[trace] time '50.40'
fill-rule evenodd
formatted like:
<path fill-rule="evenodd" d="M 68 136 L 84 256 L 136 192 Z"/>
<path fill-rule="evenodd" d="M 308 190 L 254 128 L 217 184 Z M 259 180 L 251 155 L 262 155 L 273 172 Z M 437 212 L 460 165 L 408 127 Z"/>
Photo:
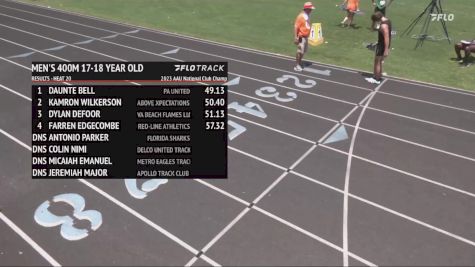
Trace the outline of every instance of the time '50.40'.
<path fill-rule="evenodd" d="M 204 102 L 206 107 L 212 107 L 221 106 L 221 107 L 226 105 L 226 100 L 223 98 L 205 98 L 205 100 Z"/>

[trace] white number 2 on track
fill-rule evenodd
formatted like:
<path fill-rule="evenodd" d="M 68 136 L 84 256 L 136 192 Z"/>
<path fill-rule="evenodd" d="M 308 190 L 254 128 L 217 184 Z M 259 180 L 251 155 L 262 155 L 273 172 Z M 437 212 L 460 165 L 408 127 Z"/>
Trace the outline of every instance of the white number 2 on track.
<path fill-rule="evenodd" d="M 294 81 L 295 86 L 299 87 L 300 88 L 306 89 L 314 87 L 317 84 L 316 81 L 309 79 L 305 80 L 305 83 L 308 83 L 306 84 L 302 84 L 297 76 L 285 74 L 275 80 L 278 81 L 276 82 L 283 83 L 289 79 L 295 80 Z"/>

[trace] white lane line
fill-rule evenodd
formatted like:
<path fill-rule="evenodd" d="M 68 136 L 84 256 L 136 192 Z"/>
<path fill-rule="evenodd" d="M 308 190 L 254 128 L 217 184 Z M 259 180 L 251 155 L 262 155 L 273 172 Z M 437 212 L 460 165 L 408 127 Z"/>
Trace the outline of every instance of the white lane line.
<path fill-rule="evenodd" d="M 420 122 L 449 129 L 466 133 L 473 135 L 475 135 L 475 132 L 447 125 L 421 119 L 392 112 L 377 108 L 372 107 L 368 107 L 368 109 L 388 114 L 395 116 L 404 118 Z"/>
<path fill-rule="evenodd" d="M 255 206 L 252 208 L 271 218 L 278 221 L 287 226 L 311 238 L 332 248 L 341 252 L 342 252 L 343 249 L 337 245 L 327 240 L 308 231 L 288 221 L 269 212 L 257 206 Z M 353 253 L 349 253 L 351 257 L 356 259 L 369 266 L 377 266 L 377 265 L 367 260 L 360 257 Z"/>
<path fill-rule="evenodd" d="M 415 142 L 408 140 L 385 134 L 380 132 L 360 127 L 360 130 L 377 135 L 409 144 L 419 147 L 445 154 L 455 157 L 475 162 L 475 158 L 473 158 L 459 154 L 458 154 L 440 149 L 426 145 Z M 343 125 L 353 128 L 356 127 L 352 125 L 347 123 L 343 123 Z"/>
<path fill-rule="evenodd" d="M 26 242 L 39 254 L 50 264 L 53 266 L 62 266 L 51 256 L 29 236 L 14 223 L 5 215 L 0 211 L 0 219 L 3 221 L 16 233 Z"/>
<path fill-rule="evenodd" d="M 435 151 L 442 153 L 471 161 L 475 161 L 475 159 L 470 157 L 458 154 L 440 149 L 397 137 L 389 135 L 376 131 L 371 130 L 366 128 L 360 127 L 361 130 L 382 136 L 403 142 Z M 263 127 L 292 137 L 306 142 L 315 143 L 308 139 L 283 131 L 261 124 L 230 114 L 229 116 L 238 118 L 249 123 Z M 7 87 L 0 85 L 3 88 L 23 98 L 32 101 L 29 97 L 19 93 Z M 30 70 L 29 68 L 20 64 L 2 57 L 0 59 L 1 59 L 21 67 L 25 69 Z M 355 106 L 341 121 L 345 121 L 354 111 L 359 106 Z M 6 41 L 25 48 L 29 49 L 33 49 L 33 48 L 19 44 L 13 41 L 5 40 Z M 272 103 L 273 102 L 268 102 L 261 99 L 251 97 L 245 94 L 236 93 L 243 96 L 248 97 L 268 103 Z M 331 119 L 313 114 L 317 118 L 330 120 L 334 122 L 337 122 Z M 360 103 L 364 103 L 370 94 L 368 94 Z M 321 143 L 327 136 L 323 136 L 318 142 Z M 288 107 L 282 105 L 274 104 L 280 107 L 289 109 Z M 346 123 L 342 124 L 353 128 L 353 125 Z M 46 55 L 53 56 L 47 53 L 41 52 Z M 301 110 L 294 109 L 290 109 L 299 112 Z M 304 114 L 313 116 L 310 113 L 305 113 Z M 66 61 L 68 59 L 61 59 Z M 336 128 L 338 125 L 333 126 Z M 329 132 L 327 135 L 331 134 Z"/>
<path fill-rule="evenodd" d="M 465 112 L 471 113 L 475 114 L 475 110 L 470 110 L 462 108 L 452 106 L 434 102 L 424 100 L 416 98 L 408 97 L 391 93 L 381 91 L 381 92 L 378 93 L 382 94 L 387 95 L 403 99 L 406 99 L 412 101 L 419 102 L 423 103 L 437 106 L 445 108 L 452 109 Z"/>
<path fill-rule="evenodd" d="M 2 24 L 0 24 L 0 26 L 21 32 L 38 37 L 55 42 L 63 44 L 68 44 L 65 42 L 61 41 L 51 38 L 37 34 L 27 31 L 17 28 L 9 26 Z M 114 59 L 120 61 L 127 61 L 122 59 L 121 59 L 95 51 L 81 47 L 74 45 L 70 45 L 68 46 L 72 47 L 89 52 L 103 56 Z M 33 49 L 36 51 L 45 54 L 49 54 L 39 50 Z M 49 55 L 53 57 L 60 58 L 53 55 L 50 54 Z M 2 38 L 1 38 L 3 40 L 7 40 Z M 13 41 L 9 41 L 7 42 L 11 42 Z"/>
<path fill-rule="evenodd" d="M 381 205 L 350 193 L 351 197 L 365 203 L 378 208 L 387 212 L 398 216 L 407 220 L 423 226 L 429 229 L 433 230 L 450 237 L 472 246 L 475 247 L 475 242 L 466 238 L 434 226 L 414 218 Z"/>
<path fill-rule="evenodd" d="M 398 212 L 388 208 L 352 194 L 349 194 L 350 197 L 357 199 L 363 202 L 381 209 L 383 210 L 404 218 L 410 218 L 410 220 L 416 222 L 421 222 L 416 219 Z M 330 189 L 343 194 L 343 191 L 339 189 L 327 184 L 294 171 L 290 172 L 302 178 Z M 279 165 L 270 162 L 266 160 L 260 159 L 259 161 L 263 162 L 271 166 L 277 167 L 281 169 L 285 170 L 285 168 Z M 254 159 L 259 158 L 259 157 L 250 154 L 236 149 L 233 150 L 246 156 L 250 157 Z M 437 230 L 438 228 L 426 223 L 420 224 L 424 226 L 429 225 L 431 229 Z M 450 233 L 450 232 L 440 229 L 442 233 Z M 233 199 L 239 198 L 235 196 L 231 198 Z M 469 239 L 462 238 L 461 241 Z M 229 197 L 230 194 L 224 194 Z M 29 151 L 32 149 L 28 147 Z M 217 264 L 210 263 L 210 264 L 217 265 Z M 10 135 L 6 137 L 11 137 Z M 359 259 L 358 260 L 365 262 Z M 349 255 L 351 256 L 351 252 Z M 228 148 L 232 149 L 231 147 Z M 472 242 L 474 241 L 469 241 Z"/>
<path fill-rule="evenodd" d="M 195 255 L 194 257 L 187 262 L 184 266 L 187 267 L 189 267 L 193 265 L 198 259 Z"/>
<path fill-rule="evenodd" d="M 179 238 L 169 232 L 144 216 L 139 213 L 125 204 L 94 185 L 83 179 L 75 179 L 82 183 L 91 189 L 95 191 L 112 202 L 140 220 L 146 224 L 150 226 L 164 235 L 173 241 L 189 251 L 194 254 L 198 254 L 198 250 L 197 250 Z M 22 146 L 31 152 L 31 147 L 22 142 L 13 136 L 9 134 L 2 129 L 0 129 L 0 132 L 9 138 Z M 212 264 L 216 262 L 213 261 L 208 263 Z"/>
<path fill-rule="evenodd" d="M 213 239 L 204 246 L 202 250 L 204 253 L 206 252 L 222 237 L 246 214 L 250 211 L 250 208 L 247 207 L 241 211 L 236 217 L 219 232 Z"/>
<path fill-rule="evenodd" d="M 309 154 L 310 156 L 310 153 L 314 151 L 317 146 L 315 143 L 314 145 L 313 145 L 296 161 L 289 167 L 289 169 L 293 169 L 297 167 L 296 166 L 302 162 Z"/>
<path fill-rule="evenodd" d="M 430 183 L 438 185 L 451 190 L 456 191 L 463 194 L 475 197 L 475 194 L 465 191 L 461 189 L 450 186 L 442 183 L 436 182 L 418 175 L 386 165 L 357 155 L 353 155 L 357 158 L 372 164 L 410 176 Z M 255 122 L 252 124 L 265 127 L 267 129 L 271 130 L 288 135 L 289 137 L 294 135 L 290 133 L 285 133 L 284 131 L 278 130 L 268 126 L 263 125 Z M 281 166 L 275 165 L 268 161 L 264 160 L 260 158 L 256 158 L 256 160 L 264 162 L 282 170 L 287 170 Z M 346 152 L 321 144 L 320 146 L 327 148 L 346 155 Z M 21 144 L 26 145 L 25 144 L 7 133 L 0 129 L 0 132 L 4 132 L 5 135 L 10 136 L 14 138 L 14 140 L 18 140 Z M 330 131 L 326 132 L 328 136 L 339 124 L 336 124 Z M 242 153 L 247 153 L 236 148 L 231 147 L 229 148 Z M 326 136 L 325 134 L 319 142 L 320 144 Z M 299 138 L 299 140 L 305 141 L 305 138 Z M 465 158 L 463 156 L 457 155 L 461 158 Z M 23 95 L 25 99 L 29 97 Z M 352 127 L 352 125 L 344 124 Z M 25 68 L 27 68 L 23 66 L 19 65 Z M 356 110 L 354 108 L 352 111 Z M 361 128 L 363 130 L 367 129 Z M 472 161 L 474 159 L 469 159 Z"/>
<path fill-rule="evenodd" d="M 409 176 L 419 180 L 433 184 L 453 191 L 469 196 L 475 198 L 475 193 L 469 192 L 462 189 L 458 188 L 439 182 L 408 172 L 400 169 L 371 160 L 355 154 L 353 154 L 353 157 L 369 163 L 378 166 Z M 319 145 L 319 146 L 336 152 L 344 155 L 348 155 L 348 153 L 344 151 L 322 144 Z"/>
<path fill-rule="evenodd" d="M 0 37 L 0 40 L 19 46 L 24 48 L 29 49 L 38 53 L 40 53 L 60 60 L 69 62 L 69 61 L 63 58 L 50 54 L 40 50 L 29 47 L 13 41 Z M 2 24 L 0 24 L 0 26 L 5 26 Z"/>
<path fill-rule="evenodd" d="M 438 185 L 451 190 L 456 191 L 463 194 L 475 197 L 475 194 L 441 183 L 433 181 L 429 179 L 395 168 L 357 155 L 353 155 L 357 158 L 372 164 L 410 176 L 430 183 Z M 262 125 L 259 123 L 255 122 L 252 124 L 264 127 L 267 129 L 291 136 L 295 136 L 293 134 L 284 132 L 285 131 L 278 130 L 268 126 Z M 338 152 L 346 155 L 344 151 L 338 150 L 331 147 L 322 144 L 321 146 Z M 27 145 L 0 129 L 0 132 L 3 131 L 5 135 L 10 136 L 19 142 L 19 144 L 23 146 L 27 146 Z M 327 134 L 328 135 L 340 124 L 336 124 Z M 235 148 L 229 148 L 238 152 L 247 153 Z M 260 159 L 255 159 L 273 165 L 268 161 L 258 158 Z M 284 168 L 277 165 L 272 166 L 285 170 Z M 303 138 L 299 138 L 299 140 L 306 141 L 311 141 Z M 319 142 L 320 143 L 327 136 L 324 135 Z M 459 155 L 457 156 L 461 158 L 466 158 L 463 156 Z M 28 97 L 23 95 L 23 98 L 27 99 Z M 344 124 L 352 127 L 354 127 L 349 124 Z M 368 131 L 367 129 L 361 128 L 363 130 Z M 28 69 L 20 64 L 19 66 L 23 67 Z M 424 145 L 417 144 L 422 147 Z M 471 162 L 474 160 L 470 158 Z M 434 150 L 436 148 L 431 148 Z M 451 152 L 446 152 L 447 154 Z M 240 119 L 239 117 L 235 116 L 236 117 Z"/>
<path fill-rule="evenodd" d="M 270 126 L 255 122 L 251 120 L 246 119 L 232 114 L 228 113 L 228 116 L 231 117 L 236 118 L 239 120 L 241 120 L 254 125 L 259 126 L 266 129 L 285 135 L 292 137 L 292 138 L 300 140 L 311 144 L 315 144 L 315 141 L 310 140 L 306 138 L 300 137 L 296 135 L 280 130 L 277 129 Z"/>
<path fill-rule="evenodd" d="M 104 37 L 100 38 L 94 38 L 94 37 L 67 30 L 36 22 L 16 17 L 0 13 L 1 15 L 13 18 L 19 20 L 38 25 L 56 30 L 61 31 L 80 36 L 94 39 L 98 41 L 103 42 L 117 46 L 122 47 L 144 53 L 177 61 L 184 61 L 179 59 L 167 56 L 163 53 L 157 53 L 146 50 L 141 49 L 126 45 L 120 44 L 115 42 L 104 40 Z M 318 94 L 307 91 L 289 87 L 282 85 L 254 78 L 247 76 L 236 74 L 238 73 L 229 72 L 229 74 L 237 75 L 243 77 L 253 80 L 275 85 L 295 91 L 299 91 L 299 92 L 312 95 L 318 97 L 335 101 L 352 105 L 356 105 L 354 103 L 336 98 L 331 97 Z M 202 53 L 198 51 L 194 51 L 192 52 Z M 74 45 L 68 45 L 75 48 Z M 61 41 L 55 40 L 59 43 Z M 130 36 L 126 35 L 129 37 L 134 37 Z"/>
<path fill-rule="evenodd" d="M 1 84 L 0 83 L 0 88 L 1 88 L 14 94 L 29 101 L 32 101 L 32 99 L 20 93 L 5 86 Z"/>
<path fill-rule="evenodd" d="M 246 205 L 244 206 L 249 206 L 250 204 L 250 203 L 240 198 L 233 195 L 228 192 L 217 187 L 201 179 L 193 179 L 196 181 L 218 192 L 240 203 Z"/>
<path fill-rule="evenodd" d="M 311 78 L 328 82 L 354 88 L 365 90 L 370 90 L 369 88 L 361 87 L 362 86 L 353 85 L 331 80 L 295 72 L 288 70 L 279 69 L 268 66 L 236 59 L 227 57 L 205 52 L 183 47 L 178 46 L 153 40 L 142 38 L 132 35 L 125 35 L 125 36 L 164 45 L 172 47 L 177 47 L 184 50 L 209 56 L 216 57 L 224 59 L 242 63 L 268 69 L 274 70 L 300 76 L 305 77 Z M 84 36 L 86 37 L 87 35 L 80 34 L 51 26 L 37 22 L 24 19 L 18 17 L 12 16 L 2 13 L 0 15 L 1 15 L 28 22 L 39 25 L 67 32 L 73 34 Z M 104 40 L 98 40 L 102 41 L 122 46 L 122 45 Z M 136 48 L 130 48 L 133 49 L 138 49 Z"/>
<path fill-rule="evenodd" d="M 150 226 L 164 235 L 187 250 L 196 255 L 199 251 L 190 245 L 179 238 L 158 225 L 138 212 L 131 208 L 125 204 L 104 191 L 96 186 L 87 181 L 83 179 L 76 179 L 88 187 L 92 189 L 115 204 L 134 216 L 146 224 Z"/>
<path fill-rule="evenodd" d="M 236 152 L 240 153 L 256 160 L 267 164 L 274 167 L 282 170 L 284 171 L 288 170 L 286 168 L 259 157 L 243 151 L 239 149 L 235 148 L 231 146 L 228 146 L 228 148 Z"/>
<path fill-rule="evenodd" d="M 12 140 L 16 143 L 25 148 L 31 151 L 31 150 L 30 146 L 29 146 L 20 140 L 18 139 L 14 136 L 10 134 L 4 130 L 0 128 L 0 133 L 4 135 Z"/>
<path fill-rule="evenodd" d="M 77 179 L 83 183 L 121 207 L 130 213 L 143 221 L 147 224 L 158 230 L 163 234 L 179 244 L 190 251 L 194 254 L 196 254 L 199 252 L 167 231 L 146 218 L 134 210 L 130 208 L 124 204 L 93 185 L 82 179 Z M 9 137 L 13 140 L 31 151 L 31 147 L 30 147 L 1 129 L 0 128 L 0 133 L 2 133 Z M 212 261 L 209 257 L 201 257 L 206 261 L 211 264 L 216 265 L 216 262 Z M 44 54 L 48 55 L 48 53 L 40 52 Z M 61 58 L 60 59 L 67 61 L 69 61 Z M 159 230 L 162 228 L 163 232 Z M 194 250 L 193 252 L 190 248 Z M 179 242 L 176 241 L 179 240 Z"/>
<path fill-rule="evenodd" d="M 233 49 L 262 55 L 266 55 L 277 58 L 288 60 L 296 60 L 288 56 L 270 52 L 249 48 L 241 47 L 236 45 L 220 43 L 215 41 L 207 40 L 195 37 L 188 36 L 176 33 L 169 32 L 148 28 L 141 26 L 134 25 L 122 22 L 112 21 L 70 11 L 69 11 L 51 7 L 47 9 L 50 11 L 52 10 L 56 12 L 70 15 L 74 15 L 78 17 L 87 18 L 97 21 L 101 22 L 105 22 L 114 25 L 118 25 L 135 28 L 139 28 L 155 34 L 159 34 L 171 36 L 189 40 L 195 40 L 200 42 Z M 50 16 L 40 14 L 2 5 L 1 6 L 6 8 L 15 10 L 40 16 L 47 17 L 58 20 L 74 24 L 97 29 L 101 29 L 105 31 L 114 32 L 109 30 L 75 22 L 58 18 L 54 18 Z M 358 73 L 361 71 L 357 71 L 350 68 L 340 67 L 314 61 L 308 61 L 317 64 L 321 66 L 333 68 L 334 69 L 352 73 Z M 45 7 L 37 4 L 31 3 L 25 3 L 13 0 L 9 0 L 14 3 L 21 4 L 34 7 L 41 9 L 46 9 Z"/>
<path fill-rule="evenodd" d="M 319 242 L 324 244 L 338 251 L 342 252 L 342 248 L 339 246 L 333 243 L 310 232 L 299 227 L 292 223 L 288 222 L 288 221 L 269 212 L 263 209 L 262 209 L 256 205 L 253 208 L 258 211 L 277 221 L 278 221 L 299 232 L 314 239 L 319 241 Z"/>
<path fill-rule="evenodd" d="M 257 203 L 263 198 L 279 183 L 287 176 L 288 172 L 286 171 L 285 171 L 273 182 L 258 196 L 253 200 L 254 205 L 255 204 Z"/>
<path fill-rule="evenodd" d="M 315 96 L 321 98 L 327 99 L 338 102 L 343 103 L 350 105 L 356 105 L 356 103 L 344 100 L 337 98 L 327 96 L 315 93 L 309 91 L 286 86 L 283 84 L 279 84 L 272 82 L 266 81 L 248 76 L 235 73 L 231 72 L 228 73 L 230 74 L 237 75 L 237 76 L 251 80 L 267 84 L 272 85 L 279 87 L 284 88 L 302 93 Z M 318 88 L 318 83 L 316 86 L 317 90 Z"/>
<path fill-rule="evenodd" d="M 455 153 L 434 147 L 433 147 L 405 139 L 393 136 L 376 131 L 368 129 L 363 127 L 359 127 L 360 130 L 373 134 L 381 136 L 398 141 L 423 148 L 427 149 L 459 158 L 475 162 L 475 158 Z M 242 118 L 238 116 L 232 114 L 228 114 L 229 116 L 234 117 L 247 122 L 288 136 L 310 143 L 314 143 L 314 141 L 307 139 L 285 131 L 277 129 L 267 125 Z M 333 130 L 340 125 L 344 125 L 352 128 L 356 127 L 354 125 L 347 123 L 338 123 L 334 126 Z M 359 106 L 355 106 L 341 121 L 345 121 Z M 317 143 L 322 143 L 328 135 L 334 131 L 330 131 L 320 139 Z M 262 101 L 268 103 L 270 103 L 261 99 L 251 97 L 245 94 L 237 93 L 236 94 Z M 312 116 L 312 113 L 307 113 L 303 111 L 296 109 L 291 109 L 292 110 L 308 115 Z M 283 108 L 290 109 L 289 108 L 285 106 L 280 106 Z M 362 102 L 363 102 L 367 99 L 365 98 Z M 279 106 L 281 105 L 275 104 Z"/>
<path fill-rule="evenodd" d="M 289 56 L 269 52 L 256 49 L 242 47 L 235 45 L 222 43 L 184 35 L 176 33 L 167 32 L 162 30 L 153 29 L 121 22 L 113 21 L 78 13 L 69 11 L 62 10 L 55 8 L 47 8 L 38 4 L 20 2 L 16 0 L 10 0 L 8 1 L 45 10 L 52 10 L 60 13 L 67 14 L 90 19 L 95 21 L 108 23 L 112 25 L 119 25 L 129 27 L 136 29 L 138 28 L 158 35 L 160 34 L 165 35 L 182 38 L 183 39 L 193 40 L 222 47 L 234 49 L 262 55 L 266 55 L 271 57 L 284 59 L 290 61 L 296 60 Z M 424 82 L 407 79 L 394 76 L 387 76 L 388 79 L 394 81 L 404 83 L 412 84 L 433 89 L 451 92 L 457 94 L 462 94 L 471 96 L 475 96 L 475 94 L 462 89 L 448 86 L 440 85 Z M 366 72 L 363 70 L 356 69 L 338 66 L 327 63 L 323 63 L 315 61 L 308 61 L 316 64 L 318 66 L 333 68 L 333 69 L 352 73 L 357 73 Z M 114 32 L 109 30 L 66 20 L 63 21 L 92 28 L 101 29 L 105 31 Z M 52 17 L 32 12 L 24 11 L 20 9 L 4 6 L 4 7 L 37 15 L 52 18 Z M 55 18 L 54 19 L 62 20 L 63 19 Z M 143 38 L 141 39 L 148 40 Z"/>
<path fill-rule="evenodd" d="M 469 133 L 475 135 L 475 133 L 470 131 L 457 128 L 437 123 L 423 120 L 416 118 L 395 113 L 375 108 L 367 107 L 370 109 L 390 114 L 396 116 L 403 117 L 409 119 L 427 123 L 432 124 L 438 126 L 445 127 L 450 129 L 464 132 Z M 123 59 L 118 58 L 98 52 L 92 50 L 79 47 L 72 45 L 72 47 L 78 48 L 83 50 L 101 55 L 122 61 L 128 61 Z M 63 42 L 46 37 L 42 36 L 29 32 L 21 30 L 11 27 L 3 25 L 3 26 L 21 31 L 27 33 L 35 35 L 44 38 L 58 42 L 63 43 Z M 118 44 L 104 40 L 98 40 L 100 41 L 113 44 L 118 46 L 125 47 L 130 49 L 137 50 L 137 49 L 132 47 Z M 156 54 L 157 56 L 161 56 L 169 59 L 179 61 L 183 61 L 171 57 L 163 56 L 159 54 Z M 56 28 L 51 26 L 45 25 L 45 27 L 53 28 L 64 31 L 66 30 Z M 72 33 L 74 34 L 89 37 L 91 37 L 86 35 L 76 33 Z M 155 54 L 151 52 L 145 51 L 144 52 Z M 319 116 L 321 118 L 326 119 L 325 117 Z M 22 20 L 24 19 L 19 19 Z M 233 92 L 236 93 L 238 92 Z"/>
<path fill-rule="evenodd" d="M 259 212 L 307 236 L 315 240 L 341 252 L 344 250 L 340 247 L 330 242 L 321 237 L 314 234 L 274 214 L 261 208 L 255 205 L 251 208 L 246 208 L 227 226 L 210 242 L 208 243 L 202 251 L 205 252 L 213 245 L 241 219 L 250 209 L 254 209 Z M 277 179 L 262 193 L 252 203 L 257 203 L 273 188 L 288 174 L 285 172 Z M 350 257 L 354 258 L 370 266 L 376 266 L 375 264 L 368 261 L 355 254 L 350 252 Z M 227 192 L 225 195 L 235 200 L 239 198 Z M 245 202 L 243 199 L 238 202 Z"/>
<path fill-rule="evenodd" d="M 470 245 L 475 246 L 475 242 L 463 237 L 442 229 L 427 223 L 421 221 L 415 218 L 396 211 L 394 210 L 361 197 L 355 195 L 351 193 L 348 193 L 348 196 L 375 207 L 405 219 L 416 223 L 425 227 L 443 234 L 456 239 Z M 346 193 L 342 190 L 313 178 L 300 173 L 293 170 L 291 170 L 290 173 L 297 175 L 297 176 L 330 189 L 341 194 L 345 194 Z M 278 165 L 274 163 L 269 162 L 265 160 L 260 160 L 272 166 Z M 243 153 L 236 151 L 244 155 L 251 156 L 247 153 Z M 355 155 L 354 155 L 352 156 L 356 158 L 361 158 Z M 475 197 L 475 194 L 468 193 L 474 197 Z M 462 192 L 458 191 L 458 192 L 466 194 L 468 192 Z M 340 151 L 338 152 L 347 154 L 348 153 Z M 252 158 L 256 158 L 258 156 L 252 156 Z M 280 169 L 286 169 L 281 166 Z M 323 145 L 319 146 L 327 147 Z M 447 187 L 445 188 L 452 189 Z"/>
<path fill-rule="evenodd" d="M 269 101 L 259 98 L 251 96 L 231 90 L 229 93 L 240 95 L 249 98 L 262 102 L 270 104 L 276 106 L 286 109 L 298 112 L 304 114 L 314 117 L 322 119 L 328 121 L 336 123 L 338 123 L 338 121 L 337 120 L 322 116 L 308 112 L 294 108 L 293 108 L 283 105 Z"/>
<path fill-rule="evenodd" d="M 3 57 L 0 57 L 0 59 L 8 62 L 18 66 L 26 69 L 30 71 L 31 71 L 31 68 L 26 67 L 16 62 Z"/>
<path fill-rule="evenodd" d="M 352 137 L 348 154 L 347 161 L 345 176 L 344 191 L 343 216 L 343 262 L 345 267 L 349 266 L 348 257 L 348 198 L 350 177 L 351 173 L 352 159 L 356 137 L 364 114 L 372 100 L 381 87 L 384 85 L 387 80 L 384 80 L 381 84 L 376 87 L 375 91 L 370 94 L 371 95 L 366 102 L 360 113 L 352 135 Z"/>

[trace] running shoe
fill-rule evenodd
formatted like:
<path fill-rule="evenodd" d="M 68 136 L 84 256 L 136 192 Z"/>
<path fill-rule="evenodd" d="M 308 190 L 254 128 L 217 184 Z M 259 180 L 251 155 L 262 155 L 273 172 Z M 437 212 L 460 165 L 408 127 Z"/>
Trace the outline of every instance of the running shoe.
<path fill-rule="evenodd" d="M 382 82 L 375 79 L 372 77 L 370 78 L 365 78 L 366 81 L 372 84 L 378 84 L 378 85 Z"/>

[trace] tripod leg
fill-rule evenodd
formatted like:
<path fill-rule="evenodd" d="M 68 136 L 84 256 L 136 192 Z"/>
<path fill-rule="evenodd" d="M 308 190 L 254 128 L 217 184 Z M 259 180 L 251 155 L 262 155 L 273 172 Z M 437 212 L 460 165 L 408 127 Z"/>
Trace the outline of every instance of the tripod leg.
<path fill-rule="evenodd" d="M 445 20 L 442 20 L 441 22 L 442 26 L 445 36 L 447 38 L 449 45 L 451 42 L 448 31 Z M 438 1 L 437 12 L 438 10 L 439 14 L 444 14 L 443 9 L 441 3 L 441 1 L 439 0 Z"/>
<path fill-rule="evenodd" d="M 431 4 L 429 4 L 419 16 L 415 18 L 407 28 L 403 31 L 402 35 L 409 35 L 417 24 L 418 24 L 424 15 L 428 12 L 429 8 L 431 8 Z"/>

